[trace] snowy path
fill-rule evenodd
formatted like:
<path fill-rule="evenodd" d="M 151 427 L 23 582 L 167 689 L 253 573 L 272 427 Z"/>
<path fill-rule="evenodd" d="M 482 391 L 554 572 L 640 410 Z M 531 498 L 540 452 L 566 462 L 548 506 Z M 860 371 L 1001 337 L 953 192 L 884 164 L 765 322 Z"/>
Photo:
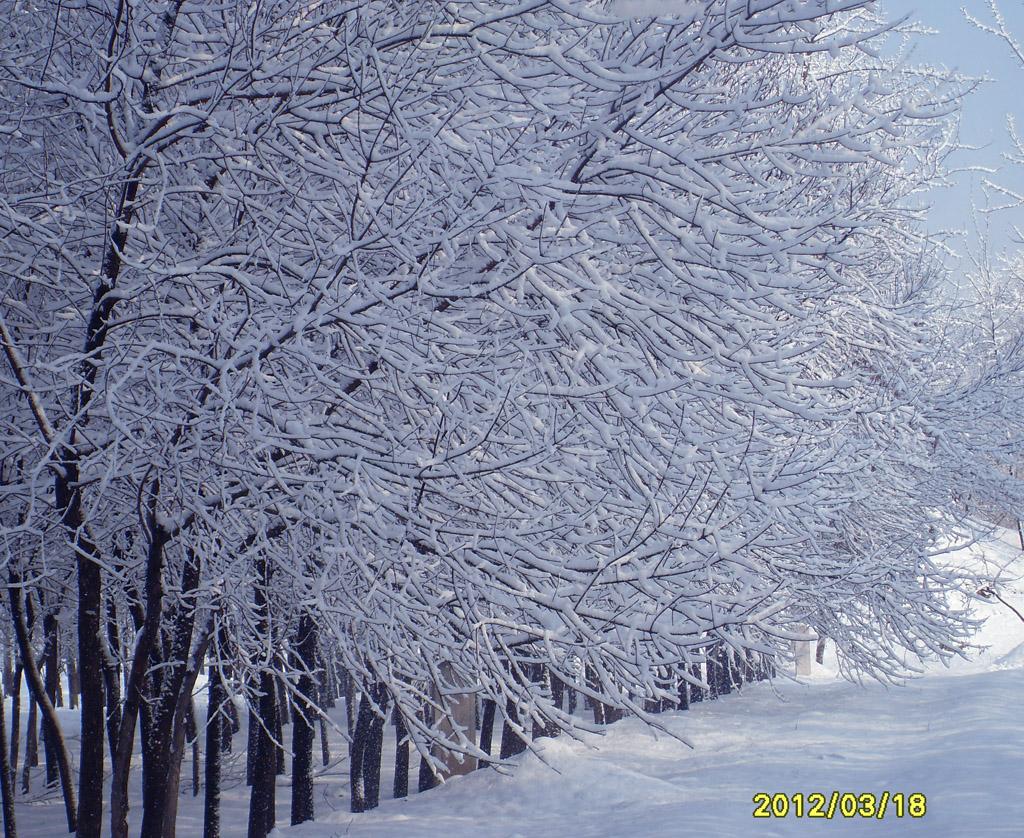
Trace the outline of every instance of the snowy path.
<path fill-rule="evenodd" d="M 858 687 L 841 682 L 783 686 L 784 704 L 764 685 L 676 716 L 670 724 L 696 742 L 695 751 L 665 736 L 657 742 L 634 721 L 620 722 L 597 742 L 599 750 L 559 740 L 549 742 L 544 754 L 560 775 L 529 758 L 513 778 L 488 772 L 457 779 L 437 791 L 403 801 L 385 801 L 377 811 L 362 815 L 337 814 L 326 821 L 283 832 L 294 838 L 432 836 L 451 838 L 494 836 L 673 836 L 904 835 L 968 836 L 1024 834 L 1024 726 L 1021 722 L 1024 670 L 1016 669 L 959 676 L 929 676 L 902 688 Z M 751 798 L 755 792 L 833 791 L 924 792 L 928 801 L 927 815 L 919 821 L 889 815 L 885 820 L 753 820 Z"/>

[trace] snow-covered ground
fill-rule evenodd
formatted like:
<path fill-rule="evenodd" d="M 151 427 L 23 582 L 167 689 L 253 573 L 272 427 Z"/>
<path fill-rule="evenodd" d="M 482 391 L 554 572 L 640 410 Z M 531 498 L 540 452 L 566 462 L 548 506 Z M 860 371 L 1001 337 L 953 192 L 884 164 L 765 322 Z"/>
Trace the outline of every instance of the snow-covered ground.
<path fill-rule="evenodd" d="M 987 620 L 976 641 L 988 648 L 948 668 L 932 664 L 927 673 L 903 686 L 855 685 L 838 679 L 828 661 L 805 683 L 782 682 L 747 686 L 742 693 L 664 717 L 669 728 L 692 742 L 692 748 L 662 733 L 657 738 L 632 719 L 615 724 L 602 736 L 586 736 L 586 743 L 547 739 L 543 752 L 545 764 L 529 753 L 512 776 L 482 770 L 404 800 L 385 800 L 372 812 L 353 816 L 346 810 L 347 755 L 339 737 L 333 737 L 334 761 L 317 779 L 317 822 L 289 829 L 287 778 L 279 778 L 278 833 L 289 838 L 351 838 L 566 836 L 928 835 L 947 836 L 1024 835 L 1024 622 L 1001 602 L 979 603 L 978 614 Z M 835 817 L 830 823 L 805 818 L 753 819 L 753 796 L 757 793 L 833 792 L 925 794 L 928 808 L 923 819 L 898 818 L 891 809 L 883 820 Z M 25 838 L 51 838 L 64 832 L 60 803 L 51 793 L 18 805 L 19 833 Z M 1007 602 L 1024 612 L 1024 584 L 1014 580 L 1024 569 L 1019 550 L 1007 533 L 1002 543 L 985 545 L 988 558 L 1006 569 L 998 591 Z M 237 752 L 224 784 L 224 836 L 245 836 L 247 789 L 241 779 L 244 761 Z M 202 833 L 201 798 L 192 799 L 184 767 L 178 834 L 190 838 Z M 391 789 L 393 740 L 385 743 L 384 794 Z M 74 714 L 64 710 L 67 731 L 75 731 Z M 244 746 L 244 734 L 235 738 L 236 752 Z"/>

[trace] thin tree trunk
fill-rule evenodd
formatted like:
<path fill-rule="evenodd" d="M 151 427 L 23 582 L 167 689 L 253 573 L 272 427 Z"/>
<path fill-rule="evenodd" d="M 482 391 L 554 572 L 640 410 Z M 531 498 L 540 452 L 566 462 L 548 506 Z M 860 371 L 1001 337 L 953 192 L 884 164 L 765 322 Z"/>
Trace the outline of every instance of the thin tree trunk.
<path fill-rule="evenodd" d="M 164 592 L 162 576 L 166 545 L 170 535 L 156 520 L 156 496 L 160 486 L 153 484 L 149 518 L 150 542 L 148 546 L 145 579 L 145 609 L 125 687 L 125 701 L 121 711 L 116 740 L 116 753 L 112 767 L 110 818 L 112 838 L 128 838 L 128 781 L 135 738 L 135 731 L 142 701 L 143 686 L 151 655 L 157 644 L 161 621 Z M 84 708 L 86 684 L 86 659 L 80 655 L 79 663 L 82 683 Z M 150 736 L 142 735 L 144 745 Z M 144 786 L 146 786 L 144 762 Z"/>
<path fill-rule="evenodd" d="M 363 689 L 350 748 L 350 788 L 351 812 L 356 813 L 365 811 L 367 807 L 364 755 L 370 730 L 370 722 L 372 715 L 368 690 Z"/>
<path fill-rule="evenodd" d="M 14 690 L 12 696 L 12 707 L 11 732 L 9 762 L 12 781 L 16 778 L 19 759 L 20 735 L 20 723 L 21 689 L 23 670 L 20 659 L 16 666 L 14 674 Z"/>
<path fill-rule="evenodd" d="M 58 624 L 54 614 L 50 612 L 43 617 L 43 631 L 45 639 L 45 649 L 43 655 L 45 670 L 44 686 L 50 703 L 55 707 L 60 707 L 58 686 L 59 678 L 59 643 Z M 47 729 L 43 729 L 44 750 L 46 759 L 46 786 L 55 787 L 59 780 L 56 749 L 56 745 Z"/>
<path fill-rule="evenodd" d="M 178 676 L 168 696 L 168 705 L 172 696 L 176 696 L 176 700 L 168 715 L 169 721 L 165 729 L 171 745 L 167 763 L 167 781 L 161 806 L 163 818 L 159 825 L 162 838 L 175 838 L 180 776 L 186 735 L 186 720 L 192 705 L 192 694 L 195 682 L 201 669 L 213 628 L 212 620 L 207 623 L 199 636 L 197 647 L 189 657 L 188 665 L 182 667 L 183 673 Z M 144 806 L 143 835 L 149 835 L 146 831 L 146 810 Z"/>
<path fill-rule="evenodd" d="M 290 698 L 289 691 L 282 680 L 278 682 L 278 703 L 280 723 L 282 726 L 291 724 L 292 720 L 292 702 Z"/>
<path fill-rule="evenodd" d="M 37 705 L 34 699 L 30 694 L 28 716 L 26 730 L 26 739 L 25 760 L 22 777 L 22 793 L 27 794 L 30 790 L 31 768 L 38 764 L 37 721 Z"/>
<path fill-rule="evenodd" d="M 379 710 L 372 715 L 363 758 L 364 764 L 363 769 L 366 792 L 366 809 L 376 808 L 379 804 L 380 780 L 384 726 L 387 716 L 387 706 L 389 702 L 389 694 L 385 686 L 380 683 L 371 688 L 371 694 Z"/>
<path fill-rule="evenodd" d="M 564 683 L 556 675 L 546 668 L 546 677 L 551 696 L 551 700 L 554 707 L 561 709 L 565 687 Z M 546 719 L 543 728 L 541 735 L 553 738 L 560 736 L 561 731 L 554 719 Z"/>
<path fill-rule="evenodd" d="M 355 681 L 347 671 L 343 675 L 343 682 L 344 698 L 346 706 L 346 716 L 348 731 L 350 738 L 354 735 L 354 731 L 356 722 L 356 696 Z"/>
<path fill-rule="evenodd" d="M 704 690 L 701 686 L 691 685 L 689 697 L 690 704 L 698 703 L 704 700 Z M 690 671 L 693 678 L 697 681 L 703 681 L 701 663 L 695 663 L 691 665 Z"/>
<path fill-rule="evenodd" d="M 815 657 L 817 664 L 822 665 L 824 660 L 824 655 L 826 648 L 827 637 L 821 635 L 817 640 Z"/>
<path fill-rule="evenodd" d="M 71 461 L 62 463 L 62 471 L 67 479 L 58 478 L 58 508 L 65 510 L 64 519 L 68 532 L 73 534 L 74 554 L 78 556 L 78 655 L 81 677 L 81 695 L 78 805 L 76 818 L 78 838 L 101 838 L 102 828 L 105 722 L 102 670 L 103 658 L 100 638 L 102 597 L 101 555 L 98 549 L 87 536 L 82 510 L 77 455 L 73 453 Z"/>
<path fill-rule="evenodd" d="M 68 700 L 70 709 L 78 709 L 80 693 L 79 677 L 76 659 L 69 649 L 66 660 L 67 669 L 68 691 Z"/>
<path fill-rule="evenodd" d="M 331 661 L 331 656 L 324 654 L 322 649 L 318 649 L 318 661 L 320 673 L 320 690 L 318 698 L 318 702 L 321 707 L 327 709 L 333 709 L 336 705 L 336 700 L 338 696 L 338 687 L 334 670 Z"/>
<path fill-rule="evenodd" d="M 421 756 L 420 761 L 418 775 L 418 791 L 421 793 L 429 790 L 435 787 L 438 782 L 436 775 L 432 771 L 429 763 L 425 757 Z"/>
<path fill-rule="evenodd" d="M 271 736 L 276 712 L 276 691 L 273 673 L 265 671 L 260 676 L 259 718 L 256 722 L 256 756 L 250 797 L 248 838 L 265 838 L 274 827 L 276 816 L 276 784 L 277 746 Z"/>
<path fill-rule="evenodd" d="M 45 687 L 33 658 L 23 612 L 21 590 L 18 584 L 12 584 L 8 589 L 14 626 L 22 661 L 23 669 L 33 697 L 47 726 L 48 735 L 54 744 L 59 776 L 63 793 L 66 817 L 69 831 L 75 832 L 78 810 L 76 806 L 66 746 L 57 720 L 55 711 L 46 694 Z M 35 725 L 30 711 L 29 736 L 33 736 Z M 26 772 L 29 766 L 28 749 L 26 749 Z M 27 792 L 28 780 L 26 773 L 25 786 Z"/>
<path fill-rule="evenodd" d="M 191 745 L 192 759 L 192 797 L 198 797 L 200 789 L 200 749 L 194 701 L 190 697 L 186 720 L 186 740 Z"/>
<path fill-rule="evenodd" d="M 222 752 L 222 729 L 225 725 L 223 709 L 226 697 L 219 668 L 212 665 L 208 669 L 208 709 L 206 727 L 206 751 L 204 809 L 204 825 L 203 838 L 220 838 L 220 795 Z"/>
<path fill-rule="evenodd" d="M 103 678 L 106 697 L 106 722 L 108 743 L 112 767 L 117 765 L 117 744 L 121 722 L 121 676 L 119 663 L 121 650 L 120 633 L 117 622 L 116 608 L 112 600 L 107 600 L 106 621 L 107 642 L 104 651 L 104 659 Z M 76 689 L 80 696 L 81 684 L 80 669 L 76 666 Z"/>
<path fill-rule="evenodd" d="M 221 753 L 232 753 L 233 749 L 233 732 L 237 733 L 241 727 L 239 718 L 237 708 L 233 700 L 228 696 L 221 707 L 225 715 L 221 725 Z"/>
<path fill-rule="evenodd" d="M 308 612 L 303 612 L 300 618 L 295 643 L 295 653 L 300 675 L 298 680 L 292 716 L 292 777 L 291 822 L 293 826 L 314 819 L 314 810 L 312 765 L 313 761 L 312 753 L 315 736 L 315 709 L 311 700 L 317 693 L 317 684 L 312 674 L 316 666 L 317 652 L 316 632 L 313 619 Z"/>
<path fill-rule="evenodd" d="M 16 838 L 16 826 L 14 805 L 13 772 L 10 764 L 8 746 L 6 739 L 6 721 L 4 717 L 4 700 L 0 695 L 0 798 L 2 798 L 2 806 L 5 838 Z"/>
<path fill-rule="evenodd" d="M 708 684 L 707 699 L 712 701 L 718 699 L 719 693 L 720 681 L 716 658 L 713 650 L 706 653 L 705 665 L 706 679 Z"/>
<path fill-rule="evenodd" d="M 259 732 L 258 710 L 256 706 L 250 705 L 248 716 L 246 764 L 246 784 L 251 787 L 255 781 L 257 762 L 260 731 Z"/>
<path fill-rule="evenodd" d="M 492 699 L 488 698 L 483 700 L 483 712 L 481 721 L 479 746 L 482 751 L 487 754 L 491 754 L 493 730 L 496 710 L 496 702 Z M 490 764 L 484 760 L 478 761 L 478 768 L 482 768 Z"/>
<path fill-rule="evenodd" d="M 319 725 L 322 763 L 325 768 L 330 764 L 331 758 L 331 754 L 326 721 L 322 715 L 319 720 Z"/>
<path fill-rule="evenodd" d="M 733 685 L 731 675 L 731 665 L 729 653 L 724 645 L 719 645 L 715 650 L 716 669 L 718 677 L 718 692 L 720 696 L 730 694 L 733 690 Z"/>
<path fill-rule="evenodd" d="M 174 836 L 188 714 L 194 683 L 199 674 L 212 631 L 212 620 L 207 622 L 197 634 L 195 629 L 196 595 L 201 569 L 199 554 L 189 550 L 182 570 L 179 597 L 169 610 L 166 619 L 168 628 L 159 647 L 154 647 L 161 664 L 159 682 L 154 684 L 155 703 L 152 728 L 143 747 L 143 788 L 141 833 L 146 836 L 169 838 Z"/>
<path fill-rule="evenodd" d="M 410 745 L 408 739 L 408 733 L 404 718 L 397 705 L 394 710 L 394 718 L 396 741 L 395 769 L 393 785 L 393 799 L 408 797 L 408 776 L 410 760 Z"/>
<path fill-rule="evenodd" d="M 281 703 L 281 693 L 275 680 L 275 692 L 273 726 L 273 736 L 275 740 L 275 765 L 276 775 L 285 775 L 286 771 L 285 756 L 283 742 L 283 725 L 284 709 Z"/>
<path fill-rule="evenodd" d="M 276 818 L 276 793 L 277 745 L 272 738 L 277 710 L 277 692 L 273 672 L 264 668 L 259 675 L 259 692 L 258 707 L 249 710 L 258 709 L 258 726 L 255 731 L 255 763 L 253 767 L 248 822 L 248 838 L 263 838 L 274 829 Z M 257 629 L 259 637 L 270 645 L 274 643 L 270 609 L 270 592 L 271 570 L 265 555 L 259 554 L 255 568 L 259 582 L 255 587 L 254 603 L 258 617 Z M 250 726 L 250 741 L 253 737 L 253 730 Z M 250 725 L 255 723 L 250 714 Z"/>
<path fill-rule="evenodd" d="M 160 687 L 153 686 L 149 722 L 143 725 L 141 740 L 143 765 L 142 778 L 142 821 L 140 835 L 150 838 L 161 838 L 166 814 L 167 786 L 172 783 L 177 794 L 177 779 L 171 776 L 173 770 L 172 757 L 173 746 L 171 725 L 166 718 L 167 709 L 166 702 L 161 699 Z"/>
<path fill-rule="evenodd" d="M 419 764 L 417 789 L 421 793 L 433 788 L 437 785 L 439 781 L 426 757 L 421 755 Z M 432 726 L 435 720 L 433 708 L 429 705 L 425 705 L 421 711 L 419 716 L 427 725 Z"/>
<path fill-rule="evenodd" d="M 510 698 L 506 700 L 505 717 L 505 722 L 503 726 L 501 743 L 500 758 L 503 760 L 520 753 L 526 750 L 527 744 L 520 734 L 511 725 L 518 723 L 518 713 L 514 701 Z"/>

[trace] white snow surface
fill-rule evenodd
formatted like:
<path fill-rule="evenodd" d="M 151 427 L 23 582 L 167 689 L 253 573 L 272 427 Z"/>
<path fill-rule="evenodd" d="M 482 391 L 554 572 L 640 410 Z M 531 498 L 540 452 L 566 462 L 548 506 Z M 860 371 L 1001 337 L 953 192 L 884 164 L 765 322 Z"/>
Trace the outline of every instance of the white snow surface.
<path fill-rule="evenodd" d="M 978 615 L 987 619 L 976 641 L 984 648 L 949 667 L 929 664 L 926 674 L 903 685 L 852 684 L 837 677 L 832 659 L 802 683 L 782 680 L 746 686 L 741 693 L 663 716 L 667 727 L 692 742 L 693 749 L 663 733 L 655 736 L 635 720 L 624 720 L 582 742 L 566 739 L 544 740 L 543 759 L 527 753 L 513 775 L 482 770 L 403 800 L 384 799 L 376 810 L 355 816 L 347 811 L 347 753 L 337 733 L 333 739 L 334 761 L 317 776 L 316 822 L 288 828 L 289 791 L 287 777 L 278 778 L 278 836 L 290 838 L 404 838 L 414 836 L 453 838 L 513 838 L 517 836 L 700 836 L 881 835 L 976 836 L 1024 834 L 1024 712 L 1024 623 L 1005 605 L 994 601 L 978 604 Z M 753 819 L 753 796 L 758 792 L 833 792 L 926 794 L 928 811 L 922 819 L 899 818 L 890 810 L 883 821 L 836 816 L 830 823 L 805 818 Z M 223 836 L 245 836 L 248 793 L 243 781 L 245 729 L 236 737 L 224 784 Z M 36 791 L 17 806 L 21 838 L 48 838 L 64 833 L 61 804 L 55 794 Z M 1024 609 L 1023 559 L 1008 538 L 985 545 L 986 558 L 1003 568 L 997 592 L 1019 610 Z M 183 768 L 178 836 L 202 835 L 202 796 L 191 797 L 188 762 Z M 385 741 L 382 796 L 389 797 L 392 780 L 393 727 Z M 77 729 L 76 712 L 61 711 L 68 732 Z M 32 788 L 42 787 L 41 769 L 36 770 Z M 137 831 L 138 797 L 134 798 L 133 823 Z M 137 793 L 140 770 L 131 776 Z M 344 708 L 333 711 L 340 724 Z M 415 790 L 415 758 L 410 785 Z"/>

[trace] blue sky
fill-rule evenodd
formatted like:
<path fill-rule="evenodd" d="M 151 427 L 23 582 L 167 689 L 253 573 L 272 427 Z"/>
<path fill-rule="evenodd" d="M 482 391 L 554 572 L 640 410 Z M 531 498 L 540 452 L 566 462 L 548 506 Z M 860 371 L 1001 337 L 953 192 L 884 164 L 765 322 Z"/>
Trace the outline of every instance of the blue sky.
<path fill-rule="evenodd" d="M 907 15 L 936 31 L 935 35 L 914 37 L 911 58 L 912 63 L 946 67 L 973 77 L 990 77 L 995 80 L 984 84 L 964 102 L 960 133 L 962 143 L 978 146 L 978 150 L 957 152 L 950 161 L 959 167 L 984 166 L 1001 169 L 994 179 L 1024 192 L 1024 168 L 1008 167 L 1000 157 L 1010 148 L 1006 125 L 1007 113 L 1016 113 L 1019 131 L 1024 132 L 1024 68 L 1019 65 L 1007 46 L 992 36 L 981 32 L 966 21 L 962 9 L 966 9 L 981 20 L 992 21 L 987 0 L 878 0 L 890 19 Z M 930 216 L 932 229 L 963 227 L 969 223 L 971 198 L 980 205 L 985 201 L 980 186 L 981 175 L 965 173 L 956 177 L 956 185 L 950 189 L 937 191 L 929 196 L 933 207 Z M 999 248 L 1013 246 L 1012 223 L 1024 228 L 1024 210 L 1016 210 L 991 217 L 993 243 Z M 1010 28 L 1024 41 L 1024 0 L 1000 0 L 999 5 Z"/>

